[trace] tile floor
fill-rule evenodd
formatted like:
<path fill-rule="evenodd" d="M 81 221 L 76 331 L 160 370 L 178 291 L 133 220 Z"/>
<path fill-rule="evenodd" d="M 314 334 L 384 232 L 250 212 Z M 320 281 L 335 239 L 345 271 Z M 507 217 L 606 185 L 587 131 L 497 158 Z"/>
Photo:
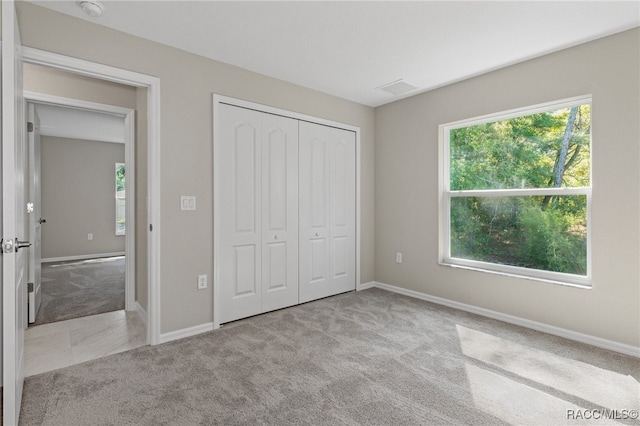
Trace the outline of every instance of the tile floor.
<path fill-rule="evenodd" d="M 46 324 L 28 328 L 25 333 L 25 376 L 30 376 L 88 361 L 139 347 L 146 344 L 146 327 L 137 313 L 120 310 L 101 314 Z"/>

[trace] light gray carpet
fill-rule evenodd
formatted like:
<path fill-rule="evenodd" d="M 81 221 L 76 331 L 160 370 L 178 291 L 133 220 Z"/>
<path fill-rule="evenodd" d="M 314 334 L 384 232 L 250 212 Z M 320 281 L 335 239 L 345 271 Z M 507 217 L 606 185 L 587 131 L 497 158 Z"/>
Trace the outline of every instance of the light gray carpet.
<path fill-rule="evenodd" d="M 217 331 L 153 347 L 149 346 L 26 379 L 21 416 L 21 425 L 240 425 L 395 425 L 470 424 L 474 425 L 525 424 L 539 425 L 607 423 L 567 419 L 567 409 L 640 409 L 640 360 L 377 289 L 333 297 L 228 324 Z"/>
<path fill-rule="evenodd" d="M 42 263 L 42 303 L 34 324 L 38 325 L 124 309 L 125 305 L 125 256 L 92 259 L 75 261 Z"/>

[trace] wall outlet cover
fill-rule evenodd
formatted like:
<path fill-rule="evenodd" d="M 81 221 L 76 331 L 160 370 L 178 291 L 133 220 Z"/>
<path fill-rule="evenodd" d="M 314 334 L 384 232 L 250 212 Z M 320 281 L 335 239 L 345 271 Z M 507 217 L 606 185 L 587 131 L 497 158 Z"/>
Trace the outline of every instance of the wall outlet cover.
<path fill-rule="evenodd" d="M 198 275 L 198 289 L 206 289 L 207 287 L 207 276 L 206 274 L 204 275 Z"/>
<path fill-rule="evenodd" d="M 194 196 L 181 196 L 181 210 L 186 211 L 195 211 L 196 209 L 196 197 Z"/>

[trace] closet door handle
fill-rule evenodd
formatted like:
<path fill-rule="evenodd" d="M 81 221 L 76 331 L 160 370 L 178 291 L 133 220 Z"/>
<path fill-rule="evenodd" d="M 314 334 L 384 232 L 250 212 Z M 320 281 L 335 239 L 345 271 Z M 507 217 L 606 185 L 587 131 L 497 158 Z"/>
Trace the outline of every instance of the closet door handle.
<path fill-rule="evenodd" d="M 274 237 L 275 240 L 278 240 L 279 238 L 278 234 L 275 234 Z"/>

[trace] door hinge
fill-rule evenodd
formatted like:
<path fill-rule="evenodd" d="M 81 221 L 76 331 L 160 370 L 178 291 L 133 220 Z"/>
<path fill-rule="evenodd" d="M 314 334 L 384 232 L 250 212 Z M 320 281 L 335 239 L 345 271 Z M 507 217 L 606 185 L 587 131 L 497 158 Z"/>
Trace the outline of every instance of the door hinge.
<path fill-rule="evenodd" d="M 27 131 L 30 133 L 34 131 L 34 124 L 31 122 L 27 122 Z"/>
<path fill-rule="evenodd" d="M 149 226 L 150 232 L 153 231 L 153 226 L 151 223 Z"/>

